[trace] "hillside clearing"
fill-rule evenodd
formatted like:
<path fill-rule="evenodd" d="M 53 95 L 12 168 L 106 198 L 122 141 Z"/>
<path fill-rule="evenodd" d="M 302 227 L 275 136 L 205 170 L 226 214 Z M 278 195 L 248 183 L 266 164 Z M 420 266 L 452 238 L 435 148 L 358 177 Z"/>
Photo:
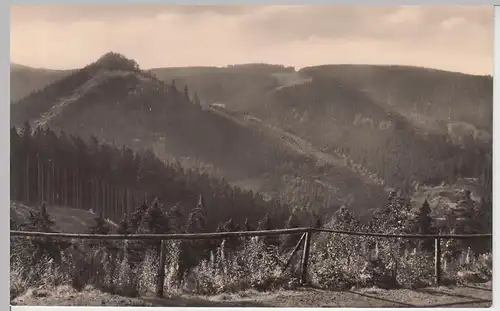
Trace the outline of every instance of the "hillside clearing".
<path fill-rule="evenodd" d="M 94 225 L 96 216 L 93 212 L 82 209 L 52 206 L 47 206 L 47 211 L 54 221 L 54 229 L 56 232 L 71 233 L 84 233 L 88 232 L 88 228 Z M 19 223 L 24 223 L 28 221 L 29 213 L 35 211 L 38 207 L 27 206 L 18 202 L 11 202 L 10 209 L 10 217 Z M 107 220 L 108 224 L 113 227 L 118 226 L 109 220 Z"/>
<path fill-rule="evenodd" d="M 12 301 L 12 305 L 65 306 L 75 305 L 96 306 L 159 306 L 170 307 L 174 306 L 183 307 L 286 307 L 490 307 L 492 303 L 492 297 L 491 282 L 483 284 L 467 285 L 452 287 L 437 287 L 414 290 L 405 289 L 391 290 L 384 290 L 375 288 L 345 291 L 331 291 L 308 288 L 303 289 L 272 292 L 265 292 L 247 291 L 235 294 L 223 294 L 215 296 L 177 295 L 162 299 L 156 298 L 150 293 L 139 298 L 131 298 L 104 293 L 89 287 L 79 293 L 68 286 L 60 286 L 54 289 L 32 289 Z"/>

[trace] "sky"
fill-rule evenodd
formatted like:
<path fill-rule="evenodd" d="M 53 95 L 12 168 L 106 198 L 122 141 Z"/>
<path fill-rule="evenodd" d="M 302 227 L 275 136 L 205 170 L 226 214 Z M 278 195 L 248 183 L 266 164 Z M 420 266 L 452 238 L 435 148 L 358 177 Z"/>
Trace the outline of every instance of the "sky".
<path fill-rule="evenodd" d="M 493 44 L 494 10 L 492 6 L 425 6 L 309 5 L 305 6 L 181 5 L 110 4 L 66 5 L 44 5 L 18 4 L 11 6 L 11 36 L 10 41 L 11 61 L 22 65 L 55 69 L 81 68 L 109 51 L 117 52 L 138 62 L 141 68 L 196 66 L 223 66 L 241 63 L 264 63 L 281 64 L 298 68 L 323 64 L 388 64 L 418 66 L 476 74 L 491 74 L 493 70 Z"/>

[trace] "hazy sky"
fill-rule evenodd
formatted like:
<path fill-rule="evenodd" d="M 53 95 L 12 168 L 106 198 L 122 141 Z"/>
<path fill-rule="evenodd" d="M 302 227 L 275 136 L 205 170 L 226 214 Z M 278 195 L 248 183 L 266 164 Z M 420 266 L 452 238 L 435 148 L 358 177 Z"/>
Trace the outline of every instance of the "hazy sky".
<path fill-rule="evenodd" d="M 136 60 L 142 68 L 203 65 L 224 66 L 228 64 L 258 62 L 290 65 L 298 67 L 321 64 L 348 63 L 415 65 L 478 74 L 491 74 L 493 69 L 493 22 L 494 10 L 492 6 L 318 6 L 255 6 L 227 5 L 221 6 L 135 5 L 27 5 L 11 5 L 11 61 L 29 66 L 59 69 L 82 67 L 108 51 L 118 52 Z"/>

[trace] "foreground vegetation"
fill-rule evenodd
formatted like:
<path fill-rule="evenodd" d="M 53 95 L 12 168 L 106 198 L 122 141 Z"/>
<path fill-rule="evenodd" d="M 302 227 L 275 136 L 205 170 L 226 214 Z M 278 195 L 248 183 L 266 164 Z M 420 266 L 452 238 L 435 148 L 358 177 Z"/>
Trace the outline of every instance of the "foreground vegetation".
<path fill-rule="evenodd" d="M 47 239 L 28 239 L 11 237 L 11 298 L 15 297 L 30 288 L 45 285 L 53 286 L 68 285 L 80 290 L 88 286 L 119 295 L 136 296 L 155 290 L 159 259 L 157 242 L 125 241 L 66 241 Z M 199 294 L 212 294 L 241 291 L 246 289 L 267 290 L 292 288 L 297 285 L 300 259 L 296 258 L 289 269 L 282 273 L 284 265 L 300 236 L 238 238 L 221 240 L 169 241 L 165 269 L 164 292 L 189 292 Z M 409 288 L 424 287 L 432 284 L 433 270 L 433 251 L 432 244 L 417 240 L 383 239 L 322 233 L 313 235 L 308 278 L 314 285 L 330 289 L 349 289 L 353 287 Z M 479 206 L 476 211 L 476 216 L 462 226 L 457 225 L 451 230 L 444 227 L 437 228 L 429 215 L 430 208 L 427 203 L 415 210 L 399 196 L 392 194 L 384 211 L 377 214 L 369 224 L 362 224 L 344 207 L 324 227 L 346 230 L 394 233 L 408 233 L 413 232 L 428 233 L 440 231 L 463 232 L 477 231 L 482 220 Z M 485 281 L 491 279 L 492 273 L 491 241 L 481 239 L 473 241 L 444 240 L 442 245 L 443 281 L 448 283 Z M 164 208 L 157 200 L 150 204 L 143 204 L 121 222 L 114 233 L 206 232 L 206 212 L 202 195 L 197 205 L 188 216 L 186 222 L 180 221 L 177 208 Z M 11 223 L 11 229 L 50 232 L 53 222 L 44 205 L 24 223 Z M 272 229 L 268 217 L 264 217 L 254 228 L 251 223 L 238 224 L 230 220 L 218 227 L 217 231 L 229 231 L 263 229 Z M 96 224 L 89 229 L 89 233 L 109 234 L 112 229 L 101 216 L 96 216 Z M 294 212 L 287 221 L 287 227 L 297 227 L 310 224 L 303 224 Z M 313 225 L 322 226 L 319 217 Z"/>

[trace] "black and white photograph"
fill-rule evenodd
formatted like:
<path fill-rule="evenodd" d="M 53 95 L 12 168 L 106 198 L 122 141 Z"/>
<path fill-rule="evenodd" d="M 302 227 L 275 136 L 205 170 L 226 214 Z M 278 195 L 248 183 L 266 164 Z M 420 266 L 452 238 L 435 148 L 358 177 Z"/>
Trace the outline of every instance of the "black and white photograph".
<path fill-rule="evenodd" d="M 10 5 L 10 184 L 10 305 L 15 306 L 210 307 L 446 308 L 450 307 L 481 308 L 492 307 L 492 234 L 494 9 L 492 5 L 377 5 L 124 4 L 25 4 Z"/>

